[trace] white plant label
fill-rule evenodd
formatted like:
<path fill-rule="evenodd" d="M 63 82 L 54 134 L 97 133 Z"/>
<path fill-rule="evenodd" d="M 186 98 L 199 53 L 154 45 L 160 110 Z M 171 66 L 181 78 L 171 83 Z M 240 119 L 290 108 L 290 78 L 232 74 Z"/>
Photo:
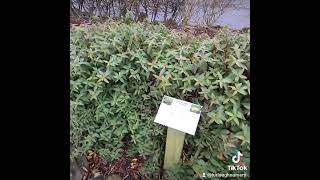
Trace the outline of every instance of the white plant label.
<path fill-rule="evenodd" d="M 174 129 L 187 133 L 191 135 L 195 135 L 196 130 L 200 116 L 202 106 L 185 101 L 167 96 L 164 96 L 161 103 L 154 121 L 155 122 Z"/>

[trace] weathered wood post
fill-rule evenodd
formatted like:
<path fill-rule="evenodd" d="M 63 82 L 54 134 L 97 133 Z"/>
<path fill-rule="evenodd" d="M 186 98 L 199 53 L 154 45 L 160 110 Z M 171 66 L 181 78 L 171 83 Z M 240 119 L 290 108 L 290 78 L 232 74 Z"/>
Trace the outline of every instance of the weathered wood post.
<path fill-rule="evenodd" d="M 185 134 L 185 133 L 172 128 L 169 128 L 168 126 L 167 130 L 166 145 L 165 150 L 164 169 L 168 169 L 178 163 L 181 156 L 182 151 L 184 142 Z"/>
<path fill-rule="evenodd" d="M 194 104 L 167 96 L 164 96 L 161 104 L 159 108 L 154 122 L 167 126 L 167 133 L 165 151 L 164 165 L 164 169 L 168 169 L 179 163 L 180 158 L 182 153 L 185 136 L 185 132 L 194 136 L 200 116 L 202 106 Z"/>

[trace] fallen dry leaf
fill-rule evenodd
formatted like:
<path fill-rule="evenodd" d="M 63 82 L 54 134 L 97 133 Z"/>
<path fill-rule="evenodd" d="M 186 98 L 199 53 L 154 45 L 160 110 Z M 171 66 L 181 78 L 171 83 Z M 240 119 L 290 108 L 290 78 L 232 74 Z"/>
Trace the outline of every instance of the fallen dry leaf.
<path fill-rule="evenodd" d="M 220 152 L 217 156 L 218 159 L 224 161 L 225 159 L 225 158 L 222 152 Z"/>

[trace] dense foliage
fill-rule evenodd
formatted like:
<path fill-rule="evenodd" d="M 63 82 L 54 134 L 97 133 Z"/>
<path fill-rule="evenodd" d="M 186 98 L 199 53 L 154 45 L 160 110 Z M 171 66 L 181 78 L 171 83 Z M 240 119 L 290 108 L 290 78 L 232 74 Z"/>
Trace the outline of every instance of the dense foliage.
<path fill-rule="evenodd" d="M 230 173 L 227 166 L 233 164 L 231 158 L 238 149 L 244 154 L 242 162 L 249 167 L 250 151 L 250 81 L 246 78 L 250 57 L 249 33 L 237 33 L 224 29 L 212 38 L 204 39 L 173 33 L 161 25 L 111 23 L 107 25 L 95 25 L 88 27 L 75 27 L 71 28 L 70 53 L 71 92 L 70 97 L 71 124 L 70 139 L 72 146 L 71 158 L 78 156 L 91 149 L 103 156 L 108 162 L 120 157 L 126 142 L 129 142 L 128 153 L 130 157 L 142 156 L 144 160 L 142 173 L 151 179 L 158 178 L 164 155 L 166 128 L 153 122 L 162 97 L 166 95 L 203 105 L 201 117 L 195 136 L 186 135 L 181 166 L 166 173 L 167 177 L 171 179 L 184 179 L 198 177 L 204 172 L 211 172 Z"/>

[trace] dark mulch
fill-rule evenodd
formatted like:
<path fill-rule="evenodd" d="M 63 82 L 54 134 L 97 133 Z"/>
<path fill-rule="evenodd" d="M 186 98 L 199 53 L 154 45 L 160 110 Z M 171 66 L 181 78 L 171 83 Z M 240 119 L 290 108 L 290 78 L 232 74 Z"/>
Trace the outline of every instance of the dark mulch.
<path fill-rule="evenodd" d="M 82 179 L 83 180 L 87 180 L 90 178 L 94 178 L 103 176 L 105 177 L 109 177 L 112 175 L 116 175 L 120 177 L 124 180 L 142 180 L 147 178 L 143 177 L 140 173 L 140 170 L 142 166 L 143 160 L 141 157 L 134 158 L 132 159 L 126 156 L 126 150 L 124 150 L 124 152 L 122 156 L 116 160 L 112 162 L 107 162 L 102 159 L 99 155 L 91 151 L 86 155 L 86 159 L 88 163 L 88 167 L 82 167 L 82 171 L 84 172 Z"/>

